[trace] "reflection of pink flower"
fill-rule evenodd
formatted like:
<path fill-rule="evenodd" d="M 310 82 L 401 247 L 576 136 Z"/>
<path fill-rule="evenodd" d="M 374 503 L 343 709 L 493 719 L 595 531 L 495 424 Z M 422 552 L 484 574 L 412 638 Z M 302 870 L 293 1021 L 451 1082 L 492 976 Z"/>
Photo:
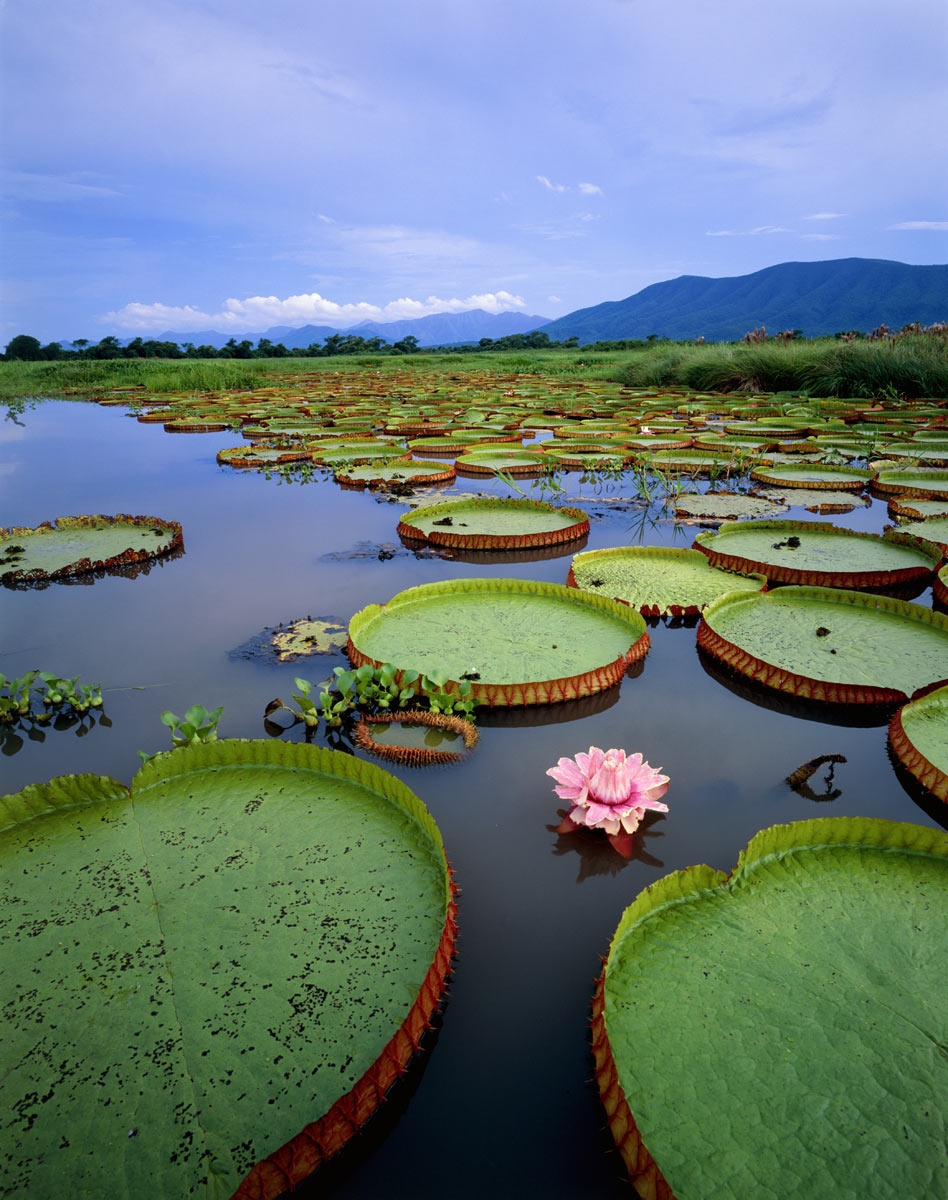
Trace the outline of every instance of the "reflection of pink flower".
<path fill-rule="evenodd" d="M 639 752 L 628 758 L 623 749 L 611 749 L 605 752 L 595 747 L 590 747 L 588 754 L 578 753 L 574 759 L 561 757 L 556 766 L 546 772 L 561 785 L 553 789 L 560 798 L 571 802 L 572 808 L 563 824 L 568 830 L 582 827 L 603 829 L 611 838 L 633 834 L 648 809 L 667 813 L 669 807 L 659 801 L 668 789 L 669 779 L 650 766 Z"/>

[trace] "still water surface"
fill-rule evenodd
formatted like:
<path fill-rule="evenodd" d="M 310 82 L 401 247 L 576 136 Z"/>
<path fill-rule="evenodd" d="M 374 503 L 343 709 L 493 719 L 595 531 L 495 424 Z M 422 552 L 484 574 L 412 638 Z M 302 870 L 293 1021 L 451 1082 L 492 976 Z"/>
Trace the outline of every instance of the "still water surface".
<path fill-rule="evenodd" d="M 639 891 L 666 872 L 700 862 L 728 871 L 753 833 L 774 823 L 828 815 L 862 815 L 933 824 L 901 787 L 887 758 L 885 727 L 854 728 L 781 712 L 742 698 L 707 673 L 696 653 L 694 628 L 656 626 L 642 673 L 589 706 L 488 714 L 480 723 L 481 745 L 462 765 L 433 769 L 391 768 L 421 796 L 438 822 L 461 890 L 459 955 L 441 1030 L 431 1053 L 377 1129 L 308 1194 L 341 1197 L 629 1197 L 591 1078 L 586 1026 L 593 983 L 623 909 Z M 274 665 L 230 653 L 263 629 L 307 615 L 343 618 L 408 586 L 451 577 L 513 576 L 565 582 L 570 556 L 497 566 L 415 556 L 402 550 L 380 561 L 378 545 L 399 543 L 394 530 L 403 507 L 320 480 L 301 487 L 217 466 L 216 451 L 237 441 L 233 433 L 174 435 L 93 403 L 47 401 L 0 427 L 0 525 L 27 525 L 74 513 L 149 514 L 182 522 L 186 553 L 138 576 L 20 591 L 0 588 L 0 671 L 10 677 L 33 667 L 103 683 L 108 727 L 47 732 L 43 742 L 3 743 L 0 777 L 4 793 L 69 772 L 95 772 L 129 782 L 138 765 L 137 751 L 168 748 L 160 711 L 222 704 L 221 736 L 264 737 L 262 710 L 275 695 L 289 699 L 295 674 L 322 680 L 341 659 Z M 668 815 L 647 827 L 638 858 L 625 863 L 604 841 L 554 833 L 558 804 L 545 768 L 592 745 L 639 751 L 671 777 Z M 588 483 L 577 502 L 594 516 L 587 548 L 637 543 L 690 545 L 696 529 L 667 521 L 643 525 L 641 515 L 603 502 L 621 499 L 621 487 L 599 494 Z M 790 790 L 784 778 L 805 761 L 829 753 L 845 755 L 828 789 L 822 770 L 809 781 L 814 794 L 839 792 L 833 799 L 811 800 Z M 876 500 L 871 510 L 829 519 L 851 528 L 881 530 L 886 507 Z M 481 482 L 458 480 L 457 491 L 483 490 Z M 796 508 L 789 517 L 815 519 Z"/>

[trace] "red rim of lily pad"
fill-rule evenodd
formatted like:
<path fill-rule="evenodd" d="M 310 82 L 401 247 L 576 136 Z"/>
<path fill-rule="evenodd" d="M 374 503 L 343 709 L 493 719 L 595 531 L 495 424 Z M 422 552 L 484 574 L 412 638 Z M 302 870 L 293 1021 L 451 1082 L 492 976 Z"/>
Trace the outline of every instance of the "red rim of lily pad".
<path fill-rule="evenodd" d="M 912 535 L 889 530 L 881 538 L 873 533 L 852 530 L 823 522 L 807 522 L 777 519 L 772 521 L 732 522 L 724 530 L 700 532 L 696 537 L 692 547 L 705 554 L 713 565 L 741 573 L 761 573 L 772 583 L 861 590 L 921 589 L 927 585 L 940 559 L 940 553 L 936 546 Z M 768 530 L 779 536 L 811 533 L 872 542 L 884 542 L 913 549 L 929 558 L 929 565 L 916 564 L 908 567 L 857 571 L 802 569 L 723 551 L 715 547 L 715 540 L 737 537 L 755 530 Z"/>
<path fill-rule="evenodd" d="M 899 709 L 890 720 L 888 735 L 892 751 L 910 774 L 926 789 L 943 802 L 948 803 L 948 774 L 928 759 L 915 745 L 904 727 L 903 718 L 907 710 L 913 710 L 913 706 L 930 706 L 936 704 L 948 705 L 948 681 L 934 683 L 916 693 L 908 704 Z"/>
<path fill-rule="evenodd" d="M 889 515 L 893 517 L 905 517 L 917 520 L 924 520 L 930 514 L 926 514 L 908 499 L 904 500 L 895 495 L 890 498 L 887 506 Z M 941 511 L 936 514 L 942 516 L 948 516 L 948 499 L 940 505 Z M 920 497 L 912 497 L 916 500 Z"/>
<path fill-rule="evenodd" d="M 936 574 L 933 584 L 933 597 L 943 606 L 948 607 L 948 564 L 945 564 Z"/>
<path fill-rule="evenodd" d="M 588 516 L 578 508 L 560 507 L 543 502 L 516 498 L 492 497 L 464 501 L 452 502 L 415 509 L 399 521 L 396 532 L 404 538 L 457 549 L 482 550 L 513 550 L 552 546 L 574 541 L 589 534 L 590 525 Z M 559 529 L 519 533 L 464 533 L 454 529 L 442 528 L 424 531 L 414 522 L 420 517 L 438 516 L 443 517 L 469 509 L 498 509 L 507 511 L 544 514 L 564 514 L 573 520 Z"/>
<path fill-rule="evenodd" d="M 57 518 L 34 527 L 18 527 L 0 528 L 0 540 L 9 540 L 15 537 L 57 532 L 72 529 L 97 528 L 103 525 L 129 525 L 139 528 L 167 531 L 169 537 L 153 549 L 137 550 L 130 548 L 101 560 L 82 557 L 51 572 L 40 569 L 4 571 L 0 565 L 0 582 L 7 584 L 26 584 L 41 583 L 101 571 L 115 570 L 183 552 L 183 535 L 180 523 L 151 516 L 120 514 L 113 515 L 85 514 Z"/>
<path fill-rule="evenodd" d="M 871 483 L 872 491 L 884 496 L 892 496 L 925 499 L 948 500 L 948 470 L 930 470 L 914 472 L 907 470 L 885 470 L 879 472 Z M 930 486 L 925 486 L 926 481 Z"/>
<path fill-rule="evenodd" d="M 767 661 L 721 635 L 709 624 L 717 612 L 729 603 L 746 600 L 745 595 L 726 595 L 707 607 L 697 631 L 697 646 L 737 673 L 760 684 L 805 700 L 842 705 L 902 705 L 910 698 L 905 690 L 876 684 L 820 680 Z M 948 619 L 923 606 L 863 591 L 793 586 L 794 599 L 824 600 L 830 603 L 848 604 L 900 614 L 943 630 L 948 640 Z M 770 599 L 784 600 L 792 588 L 752 594 L 753 601 L 766 602 Z"/>
<path fill-rule="evenodd" d="M 222 465 L 238 469 L 249 469 L 310 460 L 310 450 L 303 447 L 280 449 L 265 447 L 259 448 L 255 445 L 241 447 L 227 448 L 217 452 L 217 461 Z"/>
<path fill-rule="evenodd" d="M 477 745 L 479 734 L 473 723 L 456 715 L 417 710 L 403 712 L 363 715 L 353 728 L 353 740 L 361 749 L 392 762 L 413 766 L 421 766 L 459 762 Z M 399 724 L 409 726 L 424 726 L 441 729 L 459 736 L 463 739 L 465 752 L 442 750 L 432 747 L 413 747 L 381 743 L 372 738 L 370 726 L 380 724 Z"/>

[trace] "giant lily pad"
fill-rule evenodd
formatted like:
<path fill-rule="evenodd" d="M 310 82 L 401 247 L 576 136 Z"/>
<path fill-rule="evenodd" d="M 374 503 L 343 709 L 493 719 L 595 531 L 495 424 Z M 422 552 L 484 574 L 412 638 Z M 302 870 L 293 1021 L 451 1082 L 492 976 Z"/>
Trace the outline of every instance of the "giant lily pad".
<path fill-rule="evenodd" d="M 484 550 L 502 550 L 561 544 L 585 536 L 589 530 L 589 518 L 579 509 L 523 499 L 499 498 L 483 498 L 417 508 L 398 523 L 397 532 L 403 537 L 451 547 Z"/>
<path fill-rule="evenodd" d="M 18 527 L 0 528 L 0 582 L 16 585 L 31 584 L 43 585 L 52 580 L 130 566 L 183 550 L 181 524 L 149 516 L 107 515 L 97 514 L 61 517 L 34 528 Z"/>
<path fill-rule="evenodd" d="M 919 688 L 948 677 L 948 618 L 920 605 L 859 591 L 793 586 L 757 594 L 724 596 L 707 607 L 697 634 L 698 644 L 730 668 L 766 686 L 810 700 L 833 703 L 903 703 Z"/>
<path fill-rule="evenodd" d="M 0 800 L 5 952 L 3 956 L 5 1179 L 11 1195 L 277 1197 L 331 1156 L 370 1115 L 414 1051 L 443 988 L 454 936 L 452 887 L 437 827 L 417 797 L 383 769 L 331 751 L 274 742 L 219 742 L 160 755 L 140 770 L 128 789 L 103 776 L 68 776 Z"/>
<path fill-rule="evenodd" d="M 628 665 L 644 657 L 650 644 L 643 619 L 624 605 L 560 585 L 517 579 L 460 579 L 414 587 L 398 593 L 385 606 L 371 605 L 356 613 L 349 626 L 349 655 L 354 664 L 392 662 L 402 669 L 447 676 L 445 686 L 452 690 L 465 678 L 477 703 L 494 705 L 528 705 L 575 699 L 609 688 L 620 681 Z"/>
<path fill-rule="evenodd" d="M 894 752 L 905 767 L 926 788 L 941 800 L 948 803 L 948 685 L 943 685 L 915 698 L 894 714 L 889 729 L 889 739 Z"/>
<path fill-rule="evenodd" d="M 767 484 L 789 488 L 805 488 L 809 490 L 832 490 L 861 492 L 873 478 L 873 472 L 849 467 L 832 467 L 817 463 L 798 466 L 763 466 L 755 468 L 750 472 L 753 478 Z"/>
<path fill-rule="evenodd" d="M 453 480 L 456 474 L 453 464 L 438 464 L 397 460 L 393 462 L 382 462 L 346 467 L 335 471 L 334 477 L 337 482 L 352 487 L 376 487 L 397 483 L 402 483 L 412 486 L 444 483 Z"/>
<path fill-rule="evenodd" d="M 772 582 L 880 590 L 923 588 L 929 583 L 940 556 L 936 548 L 910 535 L 890 532 L 883 536 L 841 528 L 827 523 L 776 520 L 728 524 L 716 532 L 704 531 L 697 535 L 693 546 L 706 554 L 714 565 L 742 572 L 760 571 Z"/>
<path fill-rule="evenodd" d="M 714 1196 L 772 1198 L 805 1195 L 816 1200 L 861 1200 L 869 1196 L 933 1197 L 948 1194 L 948 1163 L 944 1150 L 948 1088 L 946 1008 L 948 974 L 942 941 L 948 916 L 948 836 L 939 830 L 867 818 L 830 818 L 773 827 L 755 835 L 730 877 L 703 865 L 672 873 L 641 893 L 621 917 L 593 1003 L 593 1046 L 599 1087 L 612 1131 L 633 1182 L 641 1196 L 701 1200 Z"/>
<path fill-rule="evenodd" d="M 610 597 L 629 605 L 647 616 L 697 614 L 712 600 L 729 591 L 759 591 L 766 586 L 766 579 L 761 574 L 745 575 L 711 566 L 705 556 L 694 550 L 656 546 L 621 546 L 579 553 L 573 558 L 567 581 L 568 585 Z"/>
<path fill-rule="evenodd" d="M 912 497 L 943 500 L 948 499 L 948 470 L 896 470 L 880 470 L 872 484 L 873 491 L 886 496 Z"/>
<path fill-rule="evenodd" d="M 539 451 L 517 450 L 507 452 L 499 451 L 481 451 L 459 455 L 455 461 L 456 468 L 460 474 L 485 475 L 494 475 L 498 472 L 514 475 L 540 474 L 551 469 L 550 456 Z"/>
<path fill-rule="evenodd" d="M 677 516 L 717 523 L 737 519 L 760 519 L 777 515 L 786 509 L 786 505 L 765 497 L 731 492 L 710 492 L 706 493 L 682 493 L 670 498 L 669 503 L 674 509 Z"/>

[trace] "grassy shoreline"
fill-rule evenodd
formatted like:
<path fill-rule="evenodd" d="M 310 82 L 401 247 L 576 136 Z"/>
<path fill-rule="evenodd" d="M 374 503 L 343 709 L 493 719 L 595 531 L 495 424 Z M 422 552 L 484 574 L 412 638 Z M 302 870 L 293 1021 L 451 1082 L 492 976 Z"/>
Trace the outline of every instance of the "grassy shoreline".
<path fill-rule="evenodd" d="M 194 360 L 128 359 L 0 363 L 0 399 L 74 395 L 85 399 L 123 388 L 144 389 L 153 393 L 227 391 L 247 391 L 276 386 L 305 374 L 375 369 L 380 372 L 414 370 L 420 375 L 454 368 L 460 376 L 475 372 L 539 374 L 588 380 L 611 380 L 635 387 L 681 387 L 704 391 L 796 392 L 816 396 L 907 398 L 948 396 L 948 339 L 923 335 L 902 337 L 890 341 L 845 343 L 832 339 L 751 345 L 739 343 L 711 344 L 661 343 L 642 351 L 529 350 L 513 352 L 486 352 L 473 355 L 422 353 L 395 357 L 360 355 L 313 358 Z"/>

